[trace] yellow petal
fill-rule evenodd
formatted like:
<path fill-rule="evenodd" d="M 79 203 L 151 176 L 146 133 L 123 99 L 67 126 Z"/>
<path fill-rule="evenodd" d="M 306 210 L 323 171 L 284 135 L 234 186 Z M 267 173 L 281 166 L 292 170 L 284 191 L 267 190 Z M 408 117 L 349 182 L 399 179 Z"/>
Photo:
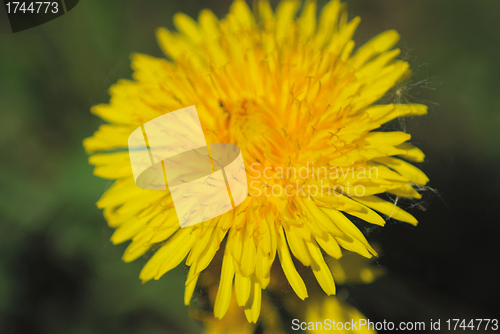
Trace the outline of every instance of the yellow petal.
<path fill-rule="evenodd" d="M 254 240 L 252 236 L 245 238 L 242 244 L 242 253 L 241 258 L 240 271 L 244 276 L 248 277 L 253 274 L 255 269 L 256 257 L 256 249 Z"/>
<path fill-rule="evenodd" d="M 386 51 L 395 45 L 399 39 L 399 34 L 394 30 L 390 30 L 382 33 L 376 36 L 359 48 L 355 55 L 353 57 L 351 61 L 352 65 L 356 67 L 360 67 L 373 57 L 376 55 Z"/>
<path fill-rule="evenodd" d="M 340 3 L 341 2 L 337 0 L 329 2 L 322 8 L 319 21 L 319 25 L 315 37 L 317 47 L 321 49 L 327 44 L 330 38 L 333 34 L 337 32 L 337 26 L 339 14 L 341 10 L 345 10 L 345 5 Z"/>
<path fill-rule="evenodd" d="M 190 38 L 192 42 L 197 43 L 202 40 L 202 36 L 198 27 L 197 22 L 187 15 L 183 13 L 176 13 L 173 18 L 174 23 L 178 31 L 182 32 L 184 34 L 189 38 Z"/>
<path fill-rule="evenodd" d="M 133 244 L 132 242 L 127 248 L 124 253 L 122 260 L 125 262 L 131 262 L 138 258 L 144 254 L 150 249 L 151 245 L 147 245 L 140 247 L 136 247 L 132 250 L 131 244 L 132 246 Z"/>
<path fill-rule="evenodd" d="M 309 0 L 304 4 L 301 15 L 298 20 L 298 27 L 300 32 L 306 39 L 312 36 L 316 29 L 316 2 Z"/>
<path fill-rule="evenodd" d="M 260 21 L 266 21 L 266 23 L 271 23 L 269 22 L 274 20 L 274 15 L 273 11 L 269 2 L 269 0 L 257 0 L 257 14 Z"/>
<path fill-rule="evenodd" d="M 156 35 L 158 43 L 163 52 L 173 60 L 177 59 L 180 55 L 185 53 L 188 48 L 185 41 L 176 34 L 174 34 L 168 30 L 164 28 L 156 28 Z"/>
<path fill-rule="evenodd" d="M 411 184 L 406 184 L 404 186 L 392 189 L 387 190 L 387 193 L 402 197 L 409 198 L 421 199 L 422 197 L 413 187 Z"/>
<path fill-rule="evenodd" d="M 308 297 L 307 290 L 305 285 L 302 279 L 298 273 L 295 267 L 291 258 L 285 238 L 284 233 L 282 227 L 279 230 L 279 237 L 277 247 L 280 262 L 286 277 L 291 286 L 299 298 L 303 300 Z"/>
<path fill-rule="evenodd" d="M 111 240 L 114 244 L 118 244 L 123 242 L 132 238 L 142 230 L 147 224 L 150 220 L 158 214 L 158 211 L 151 211 L 150 213 L 144 216 L 138 217 L 134 217 L 124 223 L 118 227 L 112 235 Z"/>
<path fill-rule="evenodd" d="M 326 49 L 335 54 L 339 55 L 342 50 L 352 37 L 360 22 L 361 21 L 359 17 L 355 17 L 355 18 L 345 25 L 339 29 L 338 37 L 337 35 L 336 38 L 332 38 L 330 43 Z"/>
<path fill-rule="evenodd" d="M 256 323 L 259 317 L 261 308 L 261 287 L 257 280 L 253 280 L 252 289 L 251 295 L 245 307 L 245 315 L 247 319 L 250 323 Z"/>
<path fill-rule="evenodd" d="M 402 79 L 409 69 L 408 62 L 394 60 L 391 64 L 382 69 L 376 76 L 364 78 L 366 79 L 370 78 L 370 82 L 364 87 L 362 92 L 356 100 L 352 104 L 352 110 L 355 111 L 359 110 L 377 101 L 398 82 Z"/>
<path fill-rule="evenodd" d="M 346 210 L 339 208 L 339 210 L 347 213 L 357 217 L 375 225 L 384 226 L 385 222 L 383 218 L 379 215 L 366 206 L 361 204 L 358 206 L 356 201 L 354 201 L 348 197 L 344 196 L 340 196 L 340 199 L 351 205 L 354 209 L 346 208 Z"/>
<path fill-rule="evenodd" d="M 394 204 L 383 200 L 376 196 L 368 196 L 364 197 L 354 197 L 353 199 L 361 203 L 394 219 L 409 223 L 415 226 L 418 222 L 412 215 L 400 208 Z"/>
<path fill-rule="evenodd" d="M 197 283 L 198 277 L 200 276 L 196 275 L 194 279 L 190 280 L 190 282 L 188 283 L 186 282 L 185 292 L 184 297 L 184 303 L 185 305 L 189 305 L 195 288 Z M 190 272 L 191 270 L 193 268 L 190 268 Z"/>
<path fill-rule="evenodd" d="M 329 240 L 325 241 L 319 238 L 315 240 L 317 241 L 317 242 L 326 253 L 334 258 L 339 259 L 342 255 L 342 253 L 338 243 L 337 242 L 331 235 L 328 235 L 328 239 Z"/>
<path fill-rule="evenodd" d="M 368 162 L 369 175 L 367 177 L 370 181 L 378 184 L 382 184 L 388 186 L 395 183 L 399 182 L 404 183 L 409 183 L 410 179 L 404 175 L 395 172 L 384 165 Z M 377 159 L 382 159 L 387 157 L 377 157 L 372 159 L 372 161 L 377 161 Z"/>
<path fill-rule="evenodd" d="M 217 17 L 212 11 L 207 9 L 203 9 L 200 13 L 198 21 L 204 34 L 206 34 L 209 38 L 213 40 L 219 37 L 220 33 L 220 31 L 218 27 L 219 23 L 219 21 Z"/>
<path fill-rule="evenodd" d="M 407 133 L 397 131 L 395 132 L 371 132 L 367 134 L 363 137 L 363 141 L 365 141 L 371 145 L 375 146 L 380 144 L 385 145 L 397 145 L 402 143 L 410 139 L 411 135 Z"/>
<path fill-rule="evenodd" d="M 126 125 L 131 125 L 136 127 L 141 125 L 137 123 L 136 119 L 126 112 L 112 105 L 106 104 L 99 104 L 91 108 L 91 113 L 96 115 L 108 122 L 111 123 Z"/>
<path fill-rule="evenodd" d="M 345 232 L 346 235 L 353 240 L 338 240 L 339 243 L 344 243 L 341 246 L 351 251 L 353 251 L 361 255 L 370 258 L 371 254 L 378 255 L 372 247 L 371 247 L 366 239 L 359 229 L 346 217 L 339 211 L 331 208 L 321 208 L 324 213 L 341 229 Z"/>
<path fill-rule="evenodd" d="M 322 230 L 338 236 L 343 235 L 342 231 L 341 231 L 333 224 L 331 222 L 321 211 L 313 201 L 309 199 L 305 199 L 297 198 L 296 201 L 305 212 L 311 220 L 311 224 L 315 224 Z M 320 237 L 326 238 L 326 233 L 322 232 Z"/>
<path fill-rule="evenodd" d="M 154 233 L 151 238 L 148 242 L 152 244 L 155 243 L 161 242 L 167 239 L 168 238 L 179 229 L 179 227 L 176 223 L 175 225 L 158 227 L 154 229 Z"/>
<path fill-rule="evenodd" d="M 202 238 L 198 235 L 197 239 L 198 239 L 191 250 L 191 251 L 186 261 L 186 265 L 191 266 L 194 261 L 199 257 L 206 248 L 209 243 L 213 240 L 215 240 L 215 235 L 214 238 L 212 232 L 215 230 L 212 228 L 210 233 L 205 233 Z M 200 228 L 197 231 L 199 234 Z"/>
<path fill-rule="evenodd" d="M 226 247 L 223 259 L 222 266 L 220 281 L 215 301 L 214 308 L 214 314 L 215 318 L 222 319 L 228 310 L 231 299 L 232 291 L 233 279 L 235 274 L 233 264 L 233 260 L 229 252 Z"/>
<path fill-rule="evenodd" d="M 129 200 L 140 196 L 145 193 L 150 191 L 139 189 L 135 184 L 134 179 L 131 177 L 118 180 L 102 195 L 101 199 L 96 203 L 98 208 L 103 208 L 117 206 L 123 204 Z"/>
<path fill-rule="evenodd" d="M 295 257 L 305 266 L 309 266 L 311 263 L 311 259 L 308 252 L 303 240 L 301 236 L 294 232 L 285 230 L 286 234 L 286 238 L 288 242 L 290 249 Z"/>
<path fill-rule="evenodd" d="M 311 268 L 318 282 L 324 291 L 329 295 L 335 294 L 335 286 L 332 275 L 330 270 L 326 264 L 319 248 L 317 244 L 313 241 L 306 241 L 306 245 L 313 260 L 313 263 L 311 264 Z"/>
<path fill-rule="evenodd" d="M 274 260 L 274 257 L 271 257 L 270 254 L 263 252 L 262 248 L 258 248 L 256 255 L 256 261 L 255 274 L 264 290 L 270 282 L 270 269 L 272 264 L 272 260 Z"/>
<path fill-rule="evenodd" d="M 398 149 L 404 150 L 407 152 L 403 154 L 398 154 L 399 157 L 415 162 L 423 162 L 425 157 L 425 155 L 421 150 L 414 146 L 408 143 L 404 143 L 397 146 Z"/>
<path fill-rule="evenodd" d="M 217 230 L 212 236 L 209 243 L 204 250 L 196 259 L 193 264 L 196 270 L 196 272 L 200 272 L 207 268 L 210 263 L 214 257 L 220 246 L 220 244 L 225 235 L 228 230 Z"/>
<path fill-rule="evenodd" d="M 196 240 L 196 234 L 191 232 L 187 235 L 183 235 L 183 237 L 176 237 L 178 233 L 177 233 L 159 250 L 166 249 L 165 253 L 163 253 L 163 261 L 159 267 L 155 277 L 156 281 L 167 272 L 174 268 L 178 266 L 188 254 Z"/>
<path fill-rule="evenodd" d="M 180 263 L 191 247 L 195 239 L 191 233 L 194 227 L 190 226 L 179 230 L 172 238 L 168 240 L 166 244 L 161 247 L 146 264 L 142 270 L 139 277 L 144 282 L 156 277 L 164 262 L 168 265 L 174 262 Z"/>
<path fill-rule="evenodd" d="M 429 180 L 425 174 L 421 170 L 414 166 L 406 162 L 396 158 L 390 157 L 382 157 L 376 158 L 374 160 L 387 166 L 398 172 L 400 174 L 408 178 L 412 182 L 417 183 L 415 184 L 425 185 Z"/>
<path fill-rule="evenodd" d="M 127 126 L 111 125 L 101 125 L 98 130 L 92 137 L 84 139 L 83 143 L 87 153 L 94 153 L 100 151 L 110 150 L 120 148 L 128 148 L 128 137 L 136 127 Z"/>
<path fill-rule="evenodd" d="M 252 280 L 248 277 L 243 276 L 240 274 L 236 273 L 235 276 L 235 295 L 238 306 L 244 306 L 247 302 L 250 295 L 252 284 Z"/>
<path fill-rule="evenodd" d="M 291 0 L 287 0 L 289 1 L 284 1 L 280 2 L 277 8 L 276 13 L 276 30 L 275 34 L 277 42 L 281 42 L 283 38 L 287 37 L 290 33 L 291 30 L 290 27 L 293 23 L 293 19 L 300 5 L 300 1 Z"/>
<path fill-rule="evenodd" d="M 394 112 L 387 115 L 379 120 L 381 123 L 385 123 L 397 117 L 402 117 L 421 116 L 427 114 L 428 107 L 424 105 L 418 104 L 399 104 L 394 106 Z"/>
<path fill-rule="evenodd" d="M 375 75 L 382 69 L 391 61 L 401 53 L 399 49 L 389 51 L 385 52 L 378 56 L 374 59 L 365 64 L 358 70 L 357 75 L 360 78 L 368 78 Z"/>
<path fill-rule="evenodd" d="M 254 25 L 254 20 L 253 15 L 250 9 L 245 1 L 241 0 L 235 0 L 231 6 L 230 9 L 230 13 L 234 14 L 234 16 L 237 20 L 242 28 L 249 29 Z"/>

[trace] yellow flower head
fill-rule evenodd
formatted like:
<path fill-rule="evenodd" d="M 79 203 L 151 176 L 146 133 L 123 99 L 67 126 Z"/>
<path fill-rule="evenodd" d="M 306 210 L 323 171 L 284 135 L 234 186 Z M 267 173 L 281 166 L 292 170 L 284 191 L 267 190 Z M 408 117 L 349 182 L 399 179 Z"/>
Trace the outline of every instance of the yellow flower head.
<path fill-rule="evenodd" d="M 159 28 L 156 35 L 161 47 L 170 60 L 136 54 L 132 56 L 133 81 L 122 80 L 110 88 L 111 98 L 110 104 L 94 106 L 92 112 L 109 122 L 84 142 L 97 176 L 117 180 L 97 203 L 111 227 L 116 228 L 111 241 L 118 243 L 133 239 L 122 258 L 128 263 L 152 249 L 156 250 L 139 275 L 142 280 L 157 279 L 184 261 L 190 268 L 186 283 L 185 303 L 189 303 L 199 275 L 211 262 L 223 243 L 223 259 L 219 285 L 214 305 L 214 315 L 221 319 L 228 309 L 234 289 L 237 304 L 244 309 L 248 321 L 256 322 L 260 314 L 261 292 L 270 282 L 270 269 L 277 253 L 284 273 L 294 291 L 302 300 L 308 296 L 305 284 L 295 267 L 292 256 L 312 270 L 319 284 L 328 295 L 335 294 L 335 284 L 323 252 L 335 258 L 342 257 L 341 247 L 368 257 L 376 254 L 363 235 L 345 214 L 357 217 L 372 224 L 384 225 L 385 221 L 376 211 L 401 221 L 416 224 L 414 216 L 375 195 L 387 193 L 401 197 L 421 198 L 413 186 L 426 184 L 428 179 L 421 171 L 404 160 L 419 162 L 425 157 L 421 151 L 407 142 L 411 138 L 407 133 L 376 131 L 384 124 L 398 117 L 424 115 L 427 106 L 412 104 L 373 105 L 393 87 L 409 75 L 408 63 L 396 59 L 400 50 L 390 50 L 400 37 L 395 31 L 385 31 L 354 51 L 353 34 L 360 19 L 347 20 L 346 6 L 335 0 L 324 6 L 316 21 L 316 2 L 307 0 L 297 18 L 300 2 L 283 0 L 274 13 L 267 0 L 256 0 L 253 14 L 243 0 L 236 0 L 225 18 L 220 20 L 209 10 L 202 11 L 197 22 L 183 14 L 176 14 L 174 20 L 178 33 Z M 134 184 L 127 147 L 128 135 L 139 126 L 161 115 L 191 105 L 196 105 L 207 143 L 233 143 L 240 147 L 245 161 L 250 196 L 234 210 L 200 224 L 181 229 L 168 191 L 142 190 Z"/>
<path fill-rule="evenodd" d="M 377 332 L 368 325 L 368 319 L 356 309 L 335 297 L 327 297 L 310 301 L 305 304 L 305 315 L 300 317 L 304 321 L 293 323 L 292 328 L 296 330 L 301 329 L 306 329 L 308 333 L 327 333 L 334 331 L 337 333 L 346 333 L 373 334 Z"/>

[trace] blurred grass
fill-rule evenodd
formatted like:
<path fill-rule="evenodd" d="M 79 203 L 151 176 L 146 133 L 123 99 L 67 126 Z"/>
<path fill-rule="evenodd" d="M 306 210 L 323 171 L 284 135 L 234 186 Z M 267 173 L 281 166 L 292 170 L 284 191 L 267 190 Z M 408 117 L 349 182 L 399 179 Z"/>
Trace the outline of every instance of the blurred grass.
<path fill-rule="evenodd" d="M 219 17 L 227 11 L 229 1 L 189 1 L 85 0 L 67 14 L 44 25 L 15 34 L 11 33 L 2 7 L 0 14 L 0 143 L 2 157 L 0 164 L 1 214 L 0 250 L 0 332 L 5 333 L 199 333 L 201 327 L 190 319 L 182 300 L 185 269 L 179 268 L 158 281 L 141 285 L 137 277 L 145 259 L 127 265 L 119 260 L 126 245 L 112 246 L 108 239 L 112 235 L 95 203 L 110 183 L 93 176 L 81 140 L 91 135 L 103 122 L 89 113 L 90 106 L 108 101 L 107 88 L 120 78 L 130 78 L 129 57 L 133 51 L 162 57 L 153 33 L 158 25 L 173 28 L 171 17 L 178 10 L 194 16 L 204 7 L 212 8 Z M 495 269 L 500 251 L 494 246 L 500 231 L 496 209 L 498 201 L 500 141 L 497 130 L 500 126 L 500 95 L 496 92 L 500 85 L 500 32 L 496 23 L 500 5 L 499 1 L 442 1 L 349 0 L 350 17 L 361 16 L 362 22 L 355 37 L 358 45 L 385 29 L 397 29 L 403 37 L 400 45 L 415 70 L 415 84 L 406 97 L 412 102 L 423 101 L 431 106 L 429 116 L 408 121 L 406 125 L 413 141 L 425 151 L 429 159 L 421 166 L 440 195 L 425 200 L 426 212 L 413 211 L 422 223 L 415 229 L 396 223 L 370 233 L 370 238 L 382 241 L 386 256 L 379 262 L 389 268 L 394 277 L 376 284 L 362 295 L 351 289 L 352 302 L 370 315 L 389 318 L 399 308 L 397 299 L 379 308 L 364 296 L 374 296 L 394 285 L 393 278 L 414 294 L 423 291 L 432 296 L 410 310 L 457 302 L 466 314 L 493 315 L 498 293 L 493 293 L 500 278 Z M 428 313 L 420 312 L 411 318 L 427 317 Z"/>

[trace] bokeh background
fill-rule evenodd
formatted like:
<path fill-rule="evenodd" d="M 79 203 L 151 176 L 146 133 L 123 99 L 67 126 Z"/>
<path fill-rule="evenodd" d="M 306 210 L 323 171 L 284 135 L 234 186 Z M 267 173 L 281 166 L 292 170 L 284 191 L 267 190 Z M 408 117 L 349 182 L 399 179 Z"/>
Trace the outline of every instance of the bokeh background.
<path fill-rule="evenodd" d="M 82 146 L 82 139 L 91 136 L 102 121 L 89 113 L 90 106 L 109 101 L 108 87 L 120 78 L 130 78 L 129 55 L 134 51 L 162 57 L 154 36 L 154 29 L 159 26 L 173 28 L 172 15 L 179 10 L 195 17 L 202 8 L 209 8 L 222 17 L 231 3 L 227 0 L 183 0 L 171 1 L 149 0 L 82 0 L 72 11 L 47 24 L 14 34 L 10 30 L 4 7 L 0 8 L 0 290 L 0 333 L 200 333 L 203 327 L 188 316 L 188 308 L 182 306 L 185 268 L 179 267 L 159 280 L 142 285 L 137 277 L 146 258 L 125 265 L 120 259 L 126 245 L 113 246 L 109 240 L 111 233 L 95 203 L 110 183 L 94 176 Z M 500 297 L 499 205 L 500 125 L 500 31 L 498 24 L 500 1 L 430 0 L 347 0 L 350 18 L 360 15 L 362 22 L 355 36 L 358 45 L 386 29 L 397 29 L 402 36 L 403 57 L 411 63 L 416 76 L 403 87 L 401 99 L 430 105 L 429 115 L 408 120 L 403 125 L 412 135 L 412 141 L 426 153 L 427 159 L 420 166 L 431 180 L 421 205 L 409 209 L 420 221 L 417 228 L 390 221 L 386 227 L 365 230 L 369 239 L 381 245 L 384 254 L 376 262 L 387 269 L 386 275 L 370 285 L 344 287 L 341 295 L 373 321 L 424 321 L 453 318 L 499 318 L 498 301 Z"/>

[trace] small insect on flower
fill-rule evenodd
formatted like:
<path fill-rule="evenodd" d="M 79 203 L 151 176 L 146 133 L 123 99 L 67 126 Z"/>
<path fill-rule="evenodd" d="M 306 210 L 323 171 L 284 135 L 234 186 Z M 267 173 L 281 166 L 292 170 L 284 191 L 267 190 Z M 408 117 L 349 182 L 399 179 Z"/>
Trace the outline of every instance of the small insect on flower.
<path fill-rule="evenodd" d="M 376 195 L 385 193 L 400 197 L 418 199 L 422 196 L 413 188 L 429 182 L 424 173 L 410 163 L 423 161 L 425 155 L 408 141 L 412 136 L 403 132 L 381 132 L 379 127 L 396 118 L 427 114 L 426 106 L 418 104 L 373 104 L 408 75 L 408 63 L 397 59 L 400 50 L 392 49 L 400 37 L 396 31 L 384 31 L 356 50 L 352 37 L 360 19 L 347 20 L 346 5 L 336 0 L 330 1 L 322 8 L 318 18 L 315 0 L 302 4 L 297 1 L 282 1 L 274 12 L 267 0 L 256 0 L 253 13 L 243 0 L 235 0 L 225 18 L 219 20 L 210 10 L 202 10 L 197 22 L 181 12 L 173 17 L 178 33 L 163 28 L 157 29 L 157 40 L 168 59 L 160 59 L 141 54 L 132 55 L 133 80 L 121 80 L 110 88 L 111 102 L 93 107 L 92 112 L 106 121 L 93 136 L 83 141 L 96 176 L 116 180 L 97 203 L 111 227 L 116 229 L 111 239 L 116 244 L 131 240 L 122 259 L 127 262 L 135 260 L 150 250 L 157 250 L 140 272 L 143 282 L 160 277 L 183 262 L 190 267 L 186 282 L 185 303 L 189 304 L 199 276 L 210 264 L 217 254 L 223 258 L 220 279 L 214 305 L 214 316 L 221 319 L 229 309 L 233 288 L 237 305 L 243 307 L 248 322 L 256 322 L 259 318 L 262 292 L 272 280 L 270 269 L 273 262 L 278 261 L 291 287 L 301 300 L 309 297 L 306 286 L 294 263 L 295 259 L 310 268 L 325 294 L 335 295 L 335 283 L 325 257 L 341 258 L 343 248 L 368 258 L 377 254 L 348 216 L 354 216 L 371 224 L 383 226 L 386 222 L 381 214 L 416 226 L 417 222 L 413 215 Z M 196 225 L 180 228 L 169 191 L 140 190 L 134 183 L 127 146 L 127 138 L 133 130 L 156 117 L 192 105 L 196 106 L 205 137 L 209 143 L 230 143 L 240 147 L 244 160 L 250 195 L 236 209 Z"/>

